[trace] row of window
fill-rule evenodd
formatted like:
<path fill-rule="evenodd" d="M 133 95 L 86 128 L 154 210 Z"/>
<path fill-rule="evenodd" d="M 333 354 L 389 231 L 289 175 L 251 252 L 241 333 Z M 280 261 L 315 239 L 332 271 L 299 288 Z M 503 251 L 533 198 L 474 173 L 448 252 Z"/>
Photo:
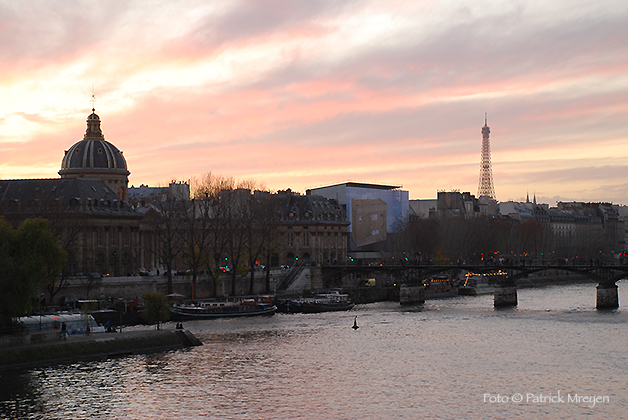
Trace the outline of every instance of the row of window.
<path fill-rule="evenodd" d="M 108 239 L 110 245 L 117 246 L 120 236 L 122 240 L 122 245 L 128 246 L 131 245 L 131 234 L 130 229 L 124 229 L 120 232 L 116 229 L 109 230 L 108 232 L 103 228 L 97 228 L 95 231 L 96 245 L 105 245 L 105 241 Z"/>
<path fill-rule="evenodd" d="M 293 232 L 286 232 L 286 244 L 288 247 L 299 246 L 297 242 L 299 237 L 301 238 L 301 246 L 307 247 L 311 246 L 311 242 L 314 242 L 314 247 L 325 247 L 338 241 L 338 235 L 337 231 L 332 237 L 332 233 L 328 233 L 328 235 L 321 235 L 319 231 L 319 235 L 314 234 L 312 235 L 308 232 L 303 232 L 302 236 Z M 312 237 L 314 237 L 314 241 L 310 241 Z"/>

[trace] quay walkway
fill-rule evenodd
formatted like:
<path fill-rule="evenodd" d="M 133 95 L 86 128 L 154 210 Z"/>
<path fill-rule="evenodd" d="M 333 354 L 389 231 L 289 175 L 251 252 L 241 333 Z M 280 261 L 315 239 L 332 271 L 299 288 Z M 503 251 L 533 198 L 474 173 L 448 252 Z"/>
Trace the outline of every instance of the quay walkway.
<path fill-rule="evenodd" d="M 0 370 L 27 368 L 103 358 L 115 357 L 130 354 L 148 353 L 172 350 L 195 346 L 203 344 L 188 330 L 178 330 L 166 329 L 158 330 L 152 329 L 150 330 L 139 330 L 108 333 L 101 332 L 88 335 L 84 334 L 73 334 L 64 340 L 57 338 L 52 341 L 41 341 L 7 347 L 0 347 Z"/>

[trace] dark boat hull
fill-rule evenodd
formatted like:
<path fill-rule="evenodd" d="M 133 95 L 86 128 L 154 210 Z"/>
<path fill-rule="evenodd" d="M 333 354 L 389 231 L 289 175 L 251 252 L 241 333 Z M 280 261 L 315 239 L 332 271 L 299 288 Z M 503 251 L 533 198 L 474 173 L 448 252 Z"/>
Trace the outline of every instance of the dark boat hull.
<path fill-rule="evenodd" d="M 458 296 L 458 288 L 453 285 L 451 281 L 447 278 L 441 277 L 435 277 L 424 282 L 425 287 L 424 292 L 425 299 L 436 299 L 454 297 Z"/>
<path fill-rule="evenodd" d="M 229 307 L 195 308 L 189 308 L 171 307 L 171 320 L 176 321 L 183 321 L 209 319 L 239 317 L 262 316 L 271 316 L 276 312 L 277 307 L 273 305 L 258 306 L 240 305 L 241 306 Z"/>
<path fill-rule="evenodd" d="M 301 312 L 306 313 L 318 313 L 323 312 L 342 311 L 346 311 L 351 309 L 355 306 L 353 303 L 331 304 L 315 304 L 305 303 L 301 305 Z"/>
<path fill-rule="evenodd" d="M 144 324 L 143 315 L 143 311 L 121 312 L 114 310 L 98 310 L 100 311 L 95 311 L 91 314 L 95 320 L 99 325 L 105 325 L 107 324 L 113 327 L 117 327 L 121 325 L 126 326 L 132 326 Z"/>
<path fill-rule="evenodd" d="M 468 286 L 462 286 L 458 288 L 458 295 L 463 296 L 475 296 L 477 293 L 474 287 Z"/>
<path fill-rule="evenodd" d="M 338 311 L 346 311 L 352 309 L 355 305 L 352 303 L 345 302 L 339 303 L 319 303 L 313 302 L 291 301 L 285 301 L 280 304 L 278 308 L 278 312 L 287 313 L 314 313 Z"/>

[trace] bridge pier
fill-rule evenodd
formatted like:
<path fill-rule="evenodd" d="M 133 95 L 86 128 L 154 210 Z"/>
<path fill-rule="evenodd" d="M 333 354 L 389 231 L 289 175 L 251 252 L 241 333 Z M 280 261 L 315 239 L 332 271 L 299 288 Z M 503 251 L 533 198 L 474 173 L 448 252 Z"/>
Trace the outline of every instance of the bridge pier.
<path fill-rule="evenodd" d="M 401 284 L 399 294 L 400 304 L 408 304 L 425 303 L 425 288 L 423 285 L 417 286 L 408 286 L 404 284 Z"/>
<path fill-rule="evenodd" d="M 517 306 L 518 302 L 517 297 L 517 289 L 515 285 L 511 285 L 505 286 L 496 284 L 494 288 L 494 307 L 502 307 Z"/>
<path fill-rule="evenodd" d="M 597 298 L 596 309 L 615 309 L 619 307 L 618 291 L 618 287 L 615 283 L 611 284 L 600 283 L 597 287 Z"/>

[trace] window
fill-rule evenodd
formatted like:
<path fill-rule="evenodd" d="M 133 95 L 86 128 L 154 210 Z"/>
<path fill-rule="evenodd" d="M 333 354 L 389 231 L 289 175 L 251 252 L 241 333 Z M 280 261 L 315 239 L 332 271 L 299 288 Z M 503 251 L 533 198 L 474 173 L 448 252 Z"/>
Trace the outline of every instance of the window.
<path fill-rule="evenodd" d="M 304 232 L 303 239 L 303 245 L 309 247 L 310 245 L 310 236 L 309 232 Z"/>

